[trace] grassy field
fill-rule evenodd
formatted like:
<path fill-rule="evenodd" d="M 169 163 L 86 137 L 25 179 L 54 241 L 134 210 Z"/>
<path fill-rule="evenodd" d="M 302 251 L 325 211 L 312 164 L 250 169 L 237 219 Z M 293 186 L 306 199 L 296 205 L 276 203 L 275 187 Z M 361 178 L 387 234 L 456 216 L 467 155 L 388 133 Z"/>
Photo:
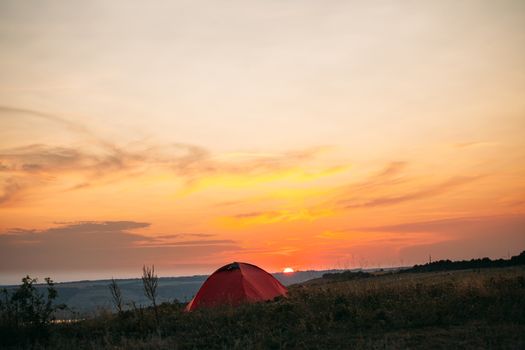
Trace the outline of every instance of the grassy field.
<path fill-rule="evenodd" d="M 41 341 L 36 347 L 55 349 L 95 349 L 100 348 L 123 349 L 343 349 L 468 349 L 476 348 L 525 349 L 525 267 L 508 267 L 446 272 L 387 274 L 345 281 L 322 278 L 291 286 L 289 297 L 265 303 L 202 310 L 191 313 L 182 312 L 183 304 L 165 303 L 160 306 L 160 321 L 157 325 L 151 309 L 130 310 L 121 314 L 103 313 L 96 317 L 75 323 L 51 325 L 48 341 Z"/>

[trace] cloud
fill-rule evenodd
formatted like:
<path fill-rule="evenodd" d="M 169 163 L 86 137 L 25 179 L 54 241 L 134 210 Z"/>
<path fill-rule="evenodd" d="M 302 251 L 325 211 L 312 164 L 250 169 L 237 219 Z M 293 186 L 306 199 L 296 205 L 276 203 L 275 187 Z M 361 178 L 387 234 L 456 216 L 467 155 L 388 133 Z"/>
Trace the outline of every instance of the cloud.
<path fill-rule="evenodd" d="M 84 233 L 105 232 L 109 232 L 130 230 L 149 227 L 151 225 L 150 223 L 130 221 L 80 221 L 78 222 L 56 222 L 56 224 L 63 225 L 60 227 L 50 228 L 40 232 L 47 232 L 45 233 L 53 232 Z"/>
<path fill-rule="evenodd" d="M 30 173 L 48 173 L 83 172 L 87 173 L 94 177 L 100 177 L 106 174 L 121 170 L 137 168 L 143 165 L 164 164 L 169 166 L 183 174 L 189 165 L 202 159 L 202 151 L 197 151 L 197 147 L 179 144 L 174 146 L 176 151 L 169 155 L 152 154 L 155 149 L 150 148 L 145 150 L 125 151 L 115 146 L 96 152 L 83 151 L 81 147 L 76 148 L 46 145 L 42 144 L 33 144 L 25 146 L 0 150 L 0 161 L 2 165 L 2 170 L 15 173 L 25 172 Z"/>
<path fill-rule="evenodd" d="M 389 163 L 381 170 L 377 173 L 372 175 L 364 181 L 347 186 L 344 192 L 349 192 L 353 193 L 361 191 L 368 191 L 372 188 L 381 187 L 398 184 L 403 182 L 404 180 L 400 179 L 400 175 L 402 175 L 404 170 L 407 168 L 408 164 L 407 162 L 399 161 L 394 161 Z"/>
<path fill-rule="evenodd" d="M 490 146 L 494 146 L 499 144 L 496 142 L 464 142 L 462 143 L 458 143 L 454 144 L 454 147 L 459 149 L 470 148 L 479 147 Z"/>
<path fill-rule="evenodd" d="M 395 161 L 388 164 L 387 165 L 380 173 L 373 177 L 372 176 L 372 180 L 376 180 L 380 179 L 389 178 L 396 175 L 400 174 L 406 167 L 407 166 L 407 162 L 397 161 Z"/>
<path fill-rule="evenodd" d="M 466 234 L 479 232 L 505 230 L 512 227 L 517 230 L 521 230 L 525 231 L 525 216 L 517 215 L 507 216 L 490 216 L 468 217 L 447 218 L 438 220 L 423 221 L 409 222 L 400 224 L 392 225 L 377 226 L 361 228 L 358 230 L 365 231 L 380 232 L 403 233 L 418 233 L 422 232 L 443 233 L 457 233 Z"/>
<path fill-rule="evenodd" d="M 417 264 L 427 262 L 430 254 L 433 260 L 438 259 L 468 259 L 489 256 L 495 258 L 505 257 L 518 254 L 525 249 L 525 215 L 513 215 L 465 217 L 447 218 L 436 220 L 405 222 L 401 224 L 364 227 L 356 227 L 333 231 L 324 231 L 316 236 L 323 248 L 321 252 L 323 258 L 332 261 L 337 258 L 347 260 L 350 267 L 383 266 L 387 263 L 393 266 Z M 361 255 L 362 259 L 354 259 L 354 255 Z"/>
<path fill-rule="evenodd" d="M 447 218 L 435 220 L 407 222 L 399 224 L 356 228 L 352 230 L 368 235 L 395 239 L 400 238 L 408 238 L 395 250 L 405 262 L 420 263 L 428 260 L 428 254 L 432 255 L 433 259 L 468 259 L 481 256 L 502 257 L 508 254 L 516 254 L 525 249 L 525 215 L 502 215 L 500 216 L 480 216 Z"/>
<path fill-rule="evenodd" d="M 366 195 L 372 191 L 393 186 L 407 182 L 407 180 L 403 178 L 403 172 L 407 167 L 409 163 L 402 161 L 393 161 L 385 165 L 380 171 L 379 171 L 360 182 L 348 184 L 337 189 L 335 197 L 342 198 L 336 201 L 336 206 L 343 209 L 356 200 L 349 200 L 345 197 L 351 196 L 356 197 L 362 194 Z M 334 203 L 327 203 L 327 205 L 331 205 Z"/>
<path fill-rule="evenodd" d="M 416 222 L 382 227 L 370 228 L 374 230 L 381 230 L 394 233 L 425 232 L 432 233 L 448 238 L 433 244 L 412 244 L 401 249 L 400 255 L 413 260 L 425 260 L 430 253 L 434 259 L 466 259 L 483 256 L 500 257 L 519 253 L 525 249 L 525 215 L 511 215 L 505 216 L 465 217 L 422 222 Z"/>
<path fill-rule="evenodd" d="M 228 225 L 239 225 L 243 226 L 248 225 L 253 225 L 270 224 L 280 222 L 303 221 L 312 221 L 334 214 L 330 209 L 298 209 L 294 210 L 290 209 L 291 210 L 280 210 L 270 211 L 252 212 L 236 214 L 236 215 L 223 218 L 224 223 Z"/>
<path fill-rule="evenodd" d="M 333 198 L 329 200 L 325 201 L 321 204 L 311 206 L 306 208 L 273 210 L 247 212 L 243 212 L 230 216 L 221 219 L 227 226 L 270 224 L 279 222 L 302 221 L 311 221 L 330 216 L 341 210 L 341 204 L 347 205 L 346 200 L 334 203 Z M 342 195 L 340 193 L 367 193 L 374 187 L 382 187 L 389 186 L 403 182 L 399 177 L 407 166 L 407 163 L 402 161 L 395 161 L 389 163 L 382 169 L 378 173 L 374 174 L 364 181 L 323 192 L 324 195 L 329 194 L 336 198 Z M 220 204 L 225 206 L 242 204 L 247 201 L 231 201 Z M 306 192 L 302 189 L 301 192 Z"/>
<path fill-rule="evenodd" d="M 22 146 L 0 149 L 0 175 L 3 174 L 4 190 L 0 204 L 4 204 L 12 200 L 23 189 L 27 191 L 39 187 L 60 183 L 60 176 L 74 174 L 78 180 L 77 186 L 69 184 L 63 191 L 72 191 L 95 186 L 99 183 L 106 183 L 152 170 L 154 168 L 172 172 L 174 176 L 179 178 L 185 186 L 195 188 L 195 184 L 204 179 L 213 182 L 213 177 L 266 176 L 263 181 L 272 181 L 271 175 L 281 171 L 291 170 L 301 166 L 326 151 L 328 147 L 317 147 L 300 150 L 269 153 L 246 152 L 242 153 L 216 154 L 201 146 L 183 143 L 173 143 L 166 145 L 154 145 L 138 142 L 132 145 L 120 146 L 96 136 L 91 130 L 84 126 L 57 115 L 39 111 L 7 106 L 0 106 L 0 113 L 10 115 L 40 118 L 61 125 L 71 132 L 77 133 L 87 138 L 87 142 L 76 147 L 41 144 L 30 144 Z M 13 184 L 18 184 L 18 190 Z"/>
<path fill-rule="evenodd" d="M 193 246 L 212 245 L 235 244 L 236 242 L 232 240 L 195 240 L 185 241 L 169 242 L 162 240 L 153 240 L 151 241 L 149 240 L 144 244 L 139 245 L 142 247 L 165 247 L 188 246 Z"/>
<path fill-rule="evenodd" d="M 180 234 L 160 235 L 155 236 L 155 239 L 170 239 L 184 237 L 189 237 L 187 236 L 194 237 L 210 237 L 215 236 L 215 234 L 199 233 L 180 233 Z"/>
<path fill-rule="evenodd" d="M 75 149 L 63 147 L 55 147 L 38 144 L 34 144 L 21 147 L 5 149 L 0 151 L 0 159 L 3 163 L 8 164 L 7 168 L 12 172 L 27 172 L 31 173 L 38 172 L 52 172 L 76 168 L 83 168 L 95 166 L 99 162 L 96 157 L 84 153 Z"/>
<path fill-rule="evenodd" d="M 209 150 L 198 145 L 177 142 L 166 145 L 146 145 L 141 149 L 136 150 L 125 149 L 98 137 L 88 128 L 80 124 L 50 113 L 8 106 L 0 106 L 0 113 L 9 114 L 17 114 L 41 118 L 61 124 L 74 132 L 87 135 L 95 141 L 101 152 L 84 152 L 77 148 L 60 147 L 38 144 L 29 145 L 0 151 L 0 167 L 2 171 L 11 170 L 33 170 L 46 169 L 83 168 L 83 165 L 102 169 L 109 168 L 113 169 L 125 167 L 131 161 L 135 161 L 150 164 L 163 164 L 169 167 L 177 174 L 183 176 L 199 175 L 214 173 L 228 173 L 268 171 L 290 167 L 300 162 L 309 160 L 328 149 L 325 145 L 301 150 L 273 153 L 241 152 L 222 155 L 216 155 Z"/>
<path fill-rule="evenodd" d="M 344 203 L 346 208 L 355 208 L 372 207 L 393 205 L 409 201 L 425 199 L 443 194 L 449 191 L 473 182 L 481 178 L 481 176 L 455 176 L 439 184 L 428 186 L 424 188 L 404 194 L 396 196 L 382 196 L 370 199 L 362 200 L 354 200 L 356 199 L 342 201 L 341 203 Z"/>
<path fill-rule="evenodd" d="M 234 218 L 240 219 L 257 217 L 260 216 L 264 215 L 275 216 L 276 214 L 276 212 L 270 212 L 266 213 L 262 212 L 250 212 L 248 213 L 243 213 L 235 215 L 234 214 Z"/>
<path fill-rule="evenodd" d="M 175 144 L 174 146 L 186 151 L 187 152 L 183 157 L 177 158 L 168 158 L 165 162 L 171 165 L 172 169 L 178 174 L 183 176 L 196 177 L 214 175 L 222 175 L 226 174 L 235 175 L 241 174 L 246 175 L 266 174 L 285 169 L 290 169 L 304 162 L 311 160 L 324 151 L 325 147 L 317 147 L 296 151 L 287 151 L 279 153 L 243 153 L 243 157 L 236 155 L 214 155 L 209 151 L 193 145 L 189 145 Z"/>
<path fill-rule="evenodd" d="M 102 167 L 109 165 L 115 167 L 126 164 L 126 160 L 139 160 L 149 163 L 160 163 L 168 165 L 175 172 L 180 175 L 188 175 L 216 173 L 229 173 L 279 169 L 298 162 L 306 161 L 327 150 L 326 146 L 279 153 L 258 153 L 240 152 L 223 155 L 215 155 L 206 148 L 196 145 L 178 142 L 167 145 L 147 145 L 143 149 L 133 151 L 119 147 L 108 141 L 96 136 L 94 132 L 82 124 L 71 121 L 66 118 L 51 113 L 9 106 L 0 106 L 0 113 L 10 115 L 36 117 L 62 125 L 70 131 L 88 136 L 103 152 L 105 156 L 98 155 L 64 147 L 54 147 L 43 145 L 31 145 L 1 152 L 4 158 L 16 159 L 19 166 L 18 170 L 26 165 L 35 169 L 39 166 L 63 164 L 74 166 L 79 159 L 87 159 L 93 161 Z M 0 157 L 1 170 L 9 170 L 9 166 L 2 164 Z"/>
<path fill-rule="evenodd" d="M 80 148 L 76 148 L 38 144 L 25 145 L 27 146 L 3 149 L 0 150 L 0 163 L 2 167 L 0 174 L 3 178 L 4 186 L 4 199 L 0 203 L 7 203 L 14 199 L 16 195 L 21 194 L 23 190 L 27 192 L 35 188 L 40 188 L 60 183 L 60 177 L 67 174 L 74 174 L 80 176 L 81 180 L 76 186 L 70 186 L 63 190 L 71 190 L 84 188 L 106 178 L 118 178 L 118 174 L 135 171 L 144 158 L 141 154 L 133 154 L 120 151 L 113 147 L 109 153 L 105 151 L 100 153 L 86 152 Z M 18 185 L 15 192 L 13 182 Z"/>
<path fill-rule="evenodd" d="M 39 230 L 14 228 L 0 234 L 0 271 L 27 273 L 36 269 L 46 272 L 78 270 L 113 270 L 139 267 L 145 263 L 170 264 L 199 262 L 203 257 L 209 260 L 224 252 L 241 250 L 234 240 L 205 239 L 210 234 L 191 233 L 155 236 L 138 233 L 133 231 L 150 228 L 150 223 L 130 221 L 84 221 L 76 222 L 57 223 L 57 226 Z M 203 237 L 203 239 L 183 240 L 177 239 L 184 236 Z"/>
<path fill-rule="evenodd" d="M 89 129 L 82 125 L 71 121 L 58 115 L 35 110 L 16 107 L 10 106 L 0 105 L 0 113 L 7 115 L 27 116 L 34 117 L 50 121 L 61 125 L 74 132 L 88 135 L 93 136 L 92 132 Z"/>
<path fill-rule="evenodd" d="M 7 178 L 4 183 L 3 185 L 2 194 L 0 194 L 0 205 L 11 200 L 14 195 L 21 190 L 21 188 L 20 184 L 16 182 L 17 181 L 13 178 Z"/>
<path fill-rule="evenodd" d="M 126 175 L 140 173 L 154 167 L 172 172 L 174 176 L 182 179 L 187 186 L 192 185 L 201 179 L 209 180 L 214 176 L 249 176 L 271 174 L 298 166 L 301 161 L 312 158 L 319 152 L 315 149 L 298 152 L 286 152 L 268 157 L 256 157 L 252 159 L 234 160 L 221 160 L 212 155 L 210 151 L 198 146 L 181 144 L 174 144 L 164 148 L 150 147 L 146 149 L 131 151 L 124 151 L 116 147 L 109 148 L 97 153 L 84 151 L 81 147 L 75 148 L 37 144 L 0 150 L 0 172 L 12 178 L 9 183 L 4 181 L 5 193 L 3 202 L 8 202 L 16 193 L 13 183 L 18 183 L 20 188 L 30 189 L 36 187 L 44 187 L 58 181 L 61 175 L 70 174 L 81 176 L 79 184 L 63 189 L 70 191 L 95 186 L 100 182 L 104 183 L 116 181 Z"/>

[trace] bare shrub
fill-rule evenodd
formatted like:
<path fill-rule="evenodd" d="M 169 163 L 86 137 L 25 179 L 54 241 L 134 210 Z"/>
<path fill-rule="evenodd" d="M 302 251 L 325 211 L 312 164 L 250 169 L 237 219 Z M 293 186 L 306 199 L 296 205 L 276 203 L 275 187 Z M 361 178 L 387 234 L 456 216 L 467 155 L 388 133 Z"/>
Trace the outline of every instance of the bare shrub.
<path fill-rule="evenodd" d="M 113 279 L 112 277 L 111 282 L 108 286 L 109 289 L 111 293 L 114 306 L 120 314 L 123 310 L 123 299 L 121 290 L 114 278 Z"/>
<path fill-rule="evenodd" d="M 159 323 L 157 301 L 156 303 L 157 296 L 158 277 L 155 273 L 154 264 L 150 267 L 143 265 L 143 272 L 142 279 L 144 290 L 145 296 L 152 302 L 155 314 L 155 318 L 158 326 Z"/>

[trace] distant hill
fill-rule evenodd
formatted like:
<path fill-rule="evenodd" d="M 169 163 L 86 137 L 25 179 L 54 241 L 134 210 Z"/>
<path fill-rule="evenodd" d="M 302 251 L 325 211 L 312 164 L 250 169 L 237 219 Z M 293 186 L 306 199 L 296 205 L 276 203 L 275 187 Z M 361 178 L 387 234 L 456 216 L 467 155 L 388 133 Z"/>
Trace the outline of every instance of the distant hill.
<path fill-rule="evenodd" d="M 514 256 L 509 259 L 500 259 L 492 260 L 487 257 L 479 259 L 464 260 L 460 261 L 442 260 L 437 261 L 421 265 L 416 265 L 411 268 L 401 270 L 400 272 L 406 273 L 411 272 L 429 272 L 453 270 L 474 269 L 496 267 L 508 267 L 512 266 L 525 265 L 525 251 L 516 256 Z"/>
<path fill-rule="evenodd" d="M 323 274 L 321 278 L 317 278 L 309 280 L 305 283 L 310 285 L 319 284 L 330 282 L 348 281 L 367 278 L 387 274 L 395 274 L 420 273 L 437 272 L 461 270 L 489 268 L 499 268 L 525 265 L 525 250 L 522 253 L 509 259 L 500 259 L 492 260 L 487 257 L 479 259 L 464 260 L 460 261 L 441 260 L 421 265 L 415 265 L 409 268 L 404 267 L 387 269 L 365 270 L 347 270 L 327 273 Z"/>
<path fill-rule="evenodd" d="M 504 267 L 520 265 L 525 265 L 525 252 L 508 260 L 503 259 L 493 260 L 487 258 L 458 261 L 442 260 L 422 265 L 418 265 L 408 268 L 402 268 L 355 270 L 320 270 L 298 271 L 288 274 L 274 272 L 273 276 L 286 286 L 310 281 L 310 285 L 325 281 L 336 281 L 366 278 L 379 274 L 390 273 L 412 273 L 484 268 L 489 267 Z M 65 304 L 71 309 L 81 314 L 87 314 L 94 313 L 102 309 L 112 310 L 111 296 L 108 288 L 109 280 L 96 280 L 92 281 L 82 281 L 58 283 L 55 285 L 58 295 L 56 302 Z M 194 276 L 176 277 L 165 277 L 159 278 L 158 289 L 158 299 L 160 303 L 177 301 L 184 302 L 191 300 L 208 276 L 203 274 Z M 131 307 L 131 302 L 145 306 L 150 304 L 144 294 L 141 278 L 127 279 L 116 280 L 122 292 L 127 308 Z M 7 286 L 8 290 L 17 286 Z"/>

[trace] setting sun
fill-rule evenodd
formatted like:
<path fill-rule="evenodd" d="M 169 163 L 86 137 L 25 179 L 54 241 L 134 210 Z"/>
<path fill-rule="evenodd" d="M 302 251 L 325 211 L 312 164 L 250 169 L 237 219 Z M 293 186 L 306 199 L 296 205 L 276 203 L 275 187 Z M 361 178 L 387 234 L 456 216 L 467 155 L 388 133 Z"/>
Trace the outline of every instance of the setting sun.
<path fill-rule="evenodd" d="M 294 269 L 290 267 L 287 267 L 283 269 L 283 273 L 293 273 L 294 271 Z"/>

